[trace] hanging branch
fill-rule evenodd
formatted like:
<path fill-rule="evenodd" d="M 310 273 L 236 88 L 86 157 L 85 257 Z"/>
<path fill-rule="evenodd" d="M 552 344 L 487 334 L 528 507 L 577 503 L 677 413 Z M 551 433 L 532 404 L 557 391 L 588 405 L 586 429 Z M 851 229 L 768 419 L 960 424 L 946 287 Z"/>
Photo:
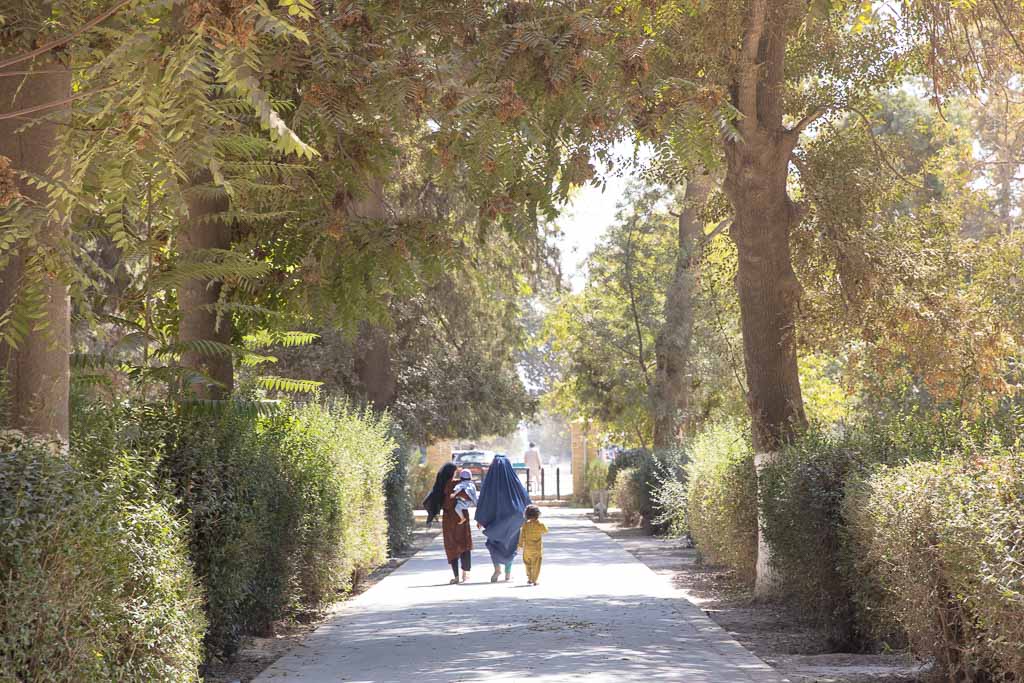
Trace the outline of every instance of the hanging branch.
<path fill-rule="evenodd" d="M 82 26 L 66 36 L 51 41 L 29 52 L 15 56 L 0 62 L 0 70 L 31 59 L 63 45 L 93 28 L 107 19 L 132 2 L 134 0 L 122 0 L 105 12 L 87 22 Z"/>

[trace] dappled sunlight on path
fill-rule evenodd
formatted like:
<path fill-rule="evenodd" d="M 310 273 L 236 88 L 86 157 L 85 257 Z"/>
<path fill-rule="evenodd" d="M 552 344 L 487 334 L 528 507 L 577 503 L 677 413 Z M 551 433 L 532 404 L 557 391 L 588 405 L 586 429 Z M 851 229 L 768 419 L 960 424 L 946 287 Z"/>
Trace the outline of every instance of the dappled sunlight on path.
<path fill-rule="evenodd" d="M 523 567 L 517 559 L 512 582 L 489 583 L 490 567 L 480 534 L 475 536 L 474 573 L 468 585 L 448 586 L 450 575 L 439 539 L 369 591 L 350 602 L 343 612 L 323 625 L 298 648 L 266 671 L 257 681 L 415 681 L 419 682 L 540 680 L 733 682 L 774 683 L 782 679 L 690 604 L 679 598 L 665 579 L 656 575 L 593 525 L 578 511 L 546 509 L 544 519 L 549 526 L 540 586 L 526 587 Z"/>

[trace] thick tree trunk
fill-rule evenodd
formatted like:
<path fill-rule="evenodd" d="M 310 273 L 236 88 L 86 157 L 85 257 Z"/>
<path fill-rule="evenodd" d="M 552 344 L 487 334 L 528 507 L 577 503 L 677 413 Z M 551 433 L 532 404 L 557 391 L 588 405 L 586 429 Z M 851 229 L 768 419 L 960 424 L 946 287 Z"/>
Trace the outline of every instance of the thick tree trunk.
<path fill-rule="evenodd" d="M 788 195 L 787 184 L 790 159 L 805 121 L 790 130 L 783 125 L 783 97 L 787 32 L 791 26 L 786 5 L 776 5 L 766 0 L 750 0 L 751 12 L 737 67 L 734 102 L 742 116 L 738 124 L 740 138 L 725 140 L 727 168 L 724 189 L 734 208 L 735 216 L 731 232 L 738 250 L 737 284 L 748 387 L 748 405 L 752 420 L 753 444 L 757 452 L 773 452 L 806 424 L 797 363 L 795 321 L 800 289 L 791 261 L 790 232 L 800 219 L 799 211 Z"/>
<path fill-rule="evenodd" d="M 712 188 L 711 176 L 699 174 L 687 182 L 683 208 L 678 218 L 678 254 L 673 277 L 666 293 L 664 308 L 665 321 L 656 338 L 655 345 L 656 375 L 650 391 L 654 426 L 653 446 L 656 450 L 678 447 L 687 420 L 690 392 L 690 382 L 688 370 L 695 317 L 695 302 L 699 285 L 702 254 L 705 240 L 700 212 Z"/>
<path fill-rule="evenodd" d="M 205 174 L 197 177 L 186 196 L 188 216 L 179 241 L 179 250 L 183 260 L 205 260 L 204 252 L 213 249 L 231 249 L 231 227 L 222 217 L 229 207 L 229 198 L 223 193 L 211 194 L 208 187 L 210 176 Z M 178 342 L 188 342 L 204 340 L 227 344 L 231 342 L 233 331 L 230 314 L 218 316 L 215 305 L 219 300 L 223 284 L 218 281 L 198 278 L 187 281 L 178 291 L 179 321 Z M 233 388 L 233 357 L 222 353 L 213 354 L 192 350 L 182 355 L 182 366 L 195 370 L 207 379 L 196 378 L 189 383 L 188 394 L 198 398 L 221 399 L 230 395 Z"/>
<path fill-rule="evenodd" d="M 742 142 L 727 146 L 728 169 L 724 187 L 734 207 L 735 217 L 731 231 L 738 253 L 736 284 L 739 300 L 753 444 L 756 452 L 774 452 L 806 424 L 798 371 L 795 329 L 796 309 L 800 294 L 800 287 L 792 267 L 790 245 L 790 231 L 799 221 L 798 211 L 788 195 L 786 185 L 791 146 L 780 136 L 758 131 Z"/>
<path fill-rule="evenodd" d="M 397 396 L 398 387 L 393 365 L 389 331 L 376 324 L 365 320 L 360 326 L 359 334 L 356 340 L 354 369 L 368 400 L 376 411 L 382 411 L 391 407 Z M 346 192 L 339 192 L 335 198 L 335 208 L 356 220 L 385 221 L 388 216 L 384 193 L 384 179 L 367 175 L 358 197 Z"/>
<path fill-rule="evenodd" d="M 731 233 L 738 251 L 737 291 L 739 299 L 744 353 L 757 476 L 785 443 L 806 426 L 798 369 L 795 323 L 800 287 L 791 264 L 790 231 L 799 223 L 800 213 L 787 193 L 789 160 L 803 128 L 814 118 L 812 113 L 791 129 L 783 125 L 786 45 L 789 31 L 795 24 L 788 15 L 793 5 L 765 0 L 750 0 L 750 14 L 736 68 L 733 102 L 742 116 L 737 125 L 741 137 L 726 139 L 724 146 L 727 165 L 724 189 L 733 206 L 735 215 Z M 771 572 L 771 551 L 761 535 L 761 516 L 759 512 L 759 542 L 755 593 L 762 596 L 774 592 L 776 585 Z"/>
<path fill-rule="evenodd" d="M 382 411 L 391 407 L 397 395 L 397 379 L 394 372 L 389 332 L 378 325 L 363 323 L 356 341 L 355 370 L 357 376 L 368 400 L 376 411 Z"/>
<path fill-rule="evenodd" d="M 7 382 L 7 425 L 34 434 L 58 437 L 66 442 L 69 433 L 70 337 L 70 304 L 68 288 L 55 273 L 37 263 L 69 236 L 66 218 L 47 211 L 49 193 L 18 181 L 18 192 L 39 207 L 34 237 L 38 246 L 32 250 L 20 248 L 12 254 L 0 275 L 0 315 L 30 292 L 34 292 L 40 303 L 30 334 L 15 348 L 0 341 L 0 356 Z M 46 176 L 59 132 L 58 119 L 67 115 L 70 105 L 64 105 L 14 118 L 0 120 L 0 155 L 9 158 L 12 169 Z M 71 95 L 71 71 L 56 59 L 34 64 L 38 72 L 28 77 L 0 76 L 0 112 L 11 112 L 64 100 Z M 37 119 L 46 120 L 17 134 L 18 129 Z"/>

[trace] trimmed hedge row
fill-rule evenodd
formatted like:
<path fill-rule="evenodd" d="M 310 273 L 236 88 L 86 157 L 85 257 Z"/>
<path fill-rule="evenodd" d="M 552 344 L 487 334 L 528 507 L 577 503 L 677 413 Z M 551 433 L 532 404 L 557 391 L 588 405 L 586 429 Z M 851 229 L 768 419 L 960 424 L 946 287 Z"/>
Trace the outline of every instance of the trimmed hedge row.
<path fill-rule="evenodd" d="M 870 577 L 882 594 L 868 601 L 883 623 L 897 623 L 906 633 L 914 650 L 932 656 L 951 680 L 977 681 L 1019 681 L 1024 672 L 1024 453 L 1000 451 L 996 453 L 883 468 L 850 490 L 844 509 L 856 575 Z"/>
<path fill-rule="evenodd" d="M 75 405 L 70 454 L 12 432 L 0 432 L 0 682 L 107 680 L 130 681 L 197 681 L 202 661 L 232 655 L 244 633 L 268 634 L 277 619 L 318 610 L 386 559 L 388 531 L 384 484 L 389 479 L 395 447 L 386 421 L 340 404 L 289 406 L 262 417 L 240 407 L 213 414 L 181 411 L 173 405 Z"/>
<path fill-rule="evenodd" d="M 909 645 L 919 654 L 932 657 L 951 680 L 1016 681 L 1024 670 L 1024 467 L 1024 453 L 999 447 L 1000 439 L 1012 439 L 1013 426 L 918 419 L 906 419 L 835 435 L 812 429 L 763 471 L 761 492 L 764 532 L 772 548 L 772 561 L 787 601 L 797 607 L 797 612 L 826 628 L 839 648 L 860 649 Z"/>
<path fill-rule="evenodd" d="M 369 412 L 355 412 L 343 404 L 309 405 L 284 409 L 258 419 L 239 411 L 213 416 L 190 416 L 187 429 L 175 430 L 163 468 L 191 521 L 190 539 L 191 557 L 205 586 L 210 627 L 206 639 L 209 656 L 230 656 L 244 633 L 270 634 L 274 622 L 289 614 L 317 611 L 340 592 L 348 591 L 358 579 L 387 558 L 387 525 L 383 484 L 391 469 L 396 445 L 389 435 L 387 423 Z"/>
<path fill-rule="evenodd" d="M 746 579 L 752 579 L 755 571 L 757 548 L 757 487 L 753 456 L 749 443 L 749 436 L 735 423 L 725 422 L 709 427 L 693 440 L 690 450 L 690 460 L 686 468 L 685 504 L 663 504 L 663 508 L 677 510 L 669 525 L 679 530 L 686 527 L 703 558 L 710 563 L 728 565 Z M 678 493 L 684 490 L 677 486 L 674 490 Z M 678 519 L 685 510 L 685 520 Z"/>
<path fill-rule="evenodd" d="M 79 452 L 68 454 L 52 444 L 9 431 L 0 433 L 0 681 L 197 681 L 204 621 L 201 597 L 186 556 L 184 525 L 171 511 L 168 498 L 155 481 L 149 463 L 129 445 L 109 452 L 105 459 L 117 467 L 92 469 Z"/>

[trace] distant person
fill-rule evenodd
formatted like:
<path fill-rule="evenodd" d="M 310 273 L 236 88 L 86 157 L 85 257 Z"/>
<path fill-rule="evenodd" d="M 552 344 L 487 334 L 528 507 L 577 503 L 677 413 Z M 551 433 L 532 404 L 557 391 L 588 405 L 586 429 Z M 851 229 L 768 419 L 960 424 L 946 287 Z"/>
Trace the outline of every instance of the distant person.
<path fill-rule="evenodd" d="M 472 473 L 467 469 L 462 469 L 459 475 L 459 481 L 454 488 L 450 498 L 455 499 L 455 511 L 459 517 L 458 524 L 465 524 L 469 519 L 469 508 L 476 505 L 478 500 L 478 496 L 476 486 L 472 479 Z"/>
<path fill-rule="evenodd" d="M 460 565 L 462 570 L 461 583 L 468 581 L 471 566 L 472 534 L 469 524 L 459 524 L 460 516 L 455 510 L 455 499 L 451 496 L 458 482 L 458 469 L 453 462 L 448 462 L 441 467 L 436 477 L 434 487 L 423 502 L 424 508 L 427 512 L 427 527 L 443 510 L 442 527 L 442 536 L 447 559 L 451 566 L 454 577 L 449 583 L 454 584 L 460 583 L 459 569 Z"/>
<path fill-rule="evenodd" d="M 482 484 L 475 518 L 487 539 L 486 544 L 494 569 L 491 579 L 492 583 L 497 582 L 504 567 L 505 581 L 511 580 L 512 564 L 518 549 L 520 533 L 526 508 L 531 502 L 527 491 L 505 455 L 496 455 L 492 462 Z"/>
<path fill-rule="evenodd" d="M 542 465 L 541 458 L 539 451 L 534 443 L 530 442 L 527 450 L 524 454 L 524 461 L 529 473 L 530 490 L 534 491 L 538 490 L 540 486 Z"/>
<path fill-rule="evenodd" d="M 526 569 L 528 585 L 538 585 L 543 553 L 543 535 L 548 534 L 548 529 L 539 519 L 541 511 L 539 507 L 531 504 L 525 509 L 525 517 L 526 521 L 521 529 L 518 547 L 523 551 L 523 561 Z"/>

